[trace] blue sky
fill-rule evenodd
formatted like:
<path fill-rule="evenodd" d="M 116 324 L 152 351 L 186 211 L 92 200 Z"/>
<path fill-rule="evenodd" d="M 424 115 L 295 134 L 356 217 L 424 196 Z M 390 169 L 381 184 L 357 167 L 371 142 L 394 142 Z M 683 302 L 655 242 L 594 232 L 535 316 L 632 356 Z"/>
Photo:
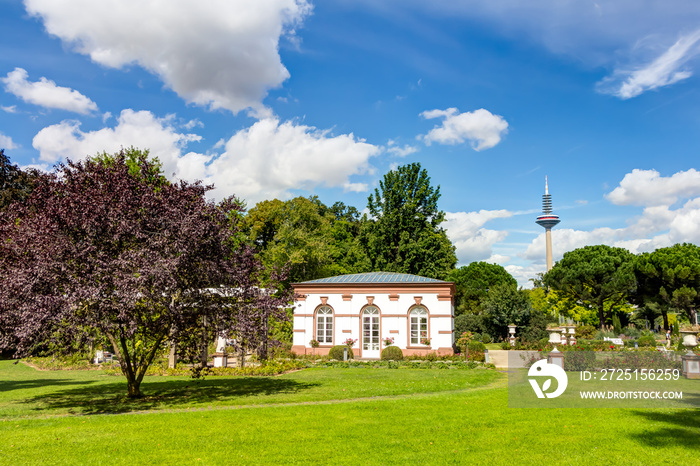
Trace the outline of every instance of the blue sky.
<path fill-rule="evenodd" d="M 327 205 L 339 200 L 362 209 L 384 173 L 401 164 L 419 161 L 442 191 L 440 206 L 447 214 L 446 227 L 462 266 L 478 259 L 502 264 L 524 285 L 545 267 L 543 230 L 533 222 L 540 209 L 546 174 L 560 224 L 553 232 L 555 261 L 565 252 L 591 243 L 623 246 L 636 253 L 683 242 L 700 243 L 700 172 L 696 171 L 700 122 L 697 72 L 700 67 L 700 3 L 693 1 L 622 0 L 605 2 L 547 0 L 483 2 L 469 1 L 365 0 L 313 2 L 301 0 L 209 1 L 63 0 L 0 0 L 0 145 L 16 164 L 49 169 L 57 162 L 130 146 L 148 149 L 162 160 L 170 179 L 204 180 L 215 185 L 214 198 L 235 194 L 253 205 L 259 200 L 317 194 Z"/>

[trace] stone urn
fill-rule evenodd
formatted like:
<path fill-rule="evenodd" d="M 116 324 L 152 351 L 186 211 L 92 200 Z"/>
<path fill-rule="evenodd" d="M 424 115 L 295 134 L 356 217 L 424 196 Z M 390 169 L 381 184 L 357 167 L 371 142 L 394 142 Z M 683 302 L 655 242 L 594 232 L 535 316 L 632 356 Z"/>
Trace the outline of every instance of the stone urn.
<path fill-rule="evenodd" d="M 516 328 L 517 326 L 513 324 L 509 325 L 508 324 L 509 332 L 509 338 L 510 346 L 515 346 L 515 336 Z"/>
<path fill-rule="evenodd" d="M 698 331 L 694 330 L 680 330 L 679 334 L 680 333 L 683 339 L 683 345 L 687 347 L 689 352 L 695 347 L 698 346 L 697 335 Z"/>
<path fill-rule="evenodd" d="M 569 342 L 570 345 L 572 346 L 576 345 L 575 328 L 575 326 L 568 326 Z"/>
<path fill-rule="evenodd" d="M 561 344 L 561 337 L 560 330 L 556 328 L 549 328 L 551 329 L 547 329 L 547 330 L 549 334 L 549 343 L 551 343 L 554 345 Z"/>

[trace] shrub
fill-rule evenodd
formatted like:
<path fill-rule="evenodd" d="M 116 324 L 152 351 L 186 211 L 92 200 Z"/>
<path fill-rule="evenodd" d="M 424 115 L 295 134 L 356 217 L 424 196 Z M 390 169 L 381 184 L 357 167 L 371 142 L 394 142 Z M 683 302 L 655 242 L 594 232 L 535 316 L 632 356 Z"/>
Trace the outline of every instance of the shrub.
<path fill-rule="evenodd" d="M 647 347 L 656 346 L 656 341 L 654 337 L 650 335 L 644 335 L 646 336 L 641 336 L 638 340 L 638 345 L 641 347 Z"/>
<path fill-rule="evenodd" d="M 614 314 L 612 319 L 613 325 L 613 330 L 617 336 L 621 333 L 621 324 L 620 319 L 618 314 Z"/>
<path fill-rule="evenodd" d="M 564 367 L 570 371 L 577 371 L 588 370 L 594 368 L 595 362 L 596 360 L 594 351 L 566 351 L 563 353 L 564 357 Z"/>
<path fill-rule="evenodd" d="M 398 361 L 403 360 L 403 354 L 401 349 L 396 346 L 388 346 L 382 350 L 381 355 L 381 360 L 391 360 Z"/>
<path fill-rule="evenodd" d="M 484 344 L 478 341 L 470 341 L 468 347 L 468 353 L 470 361 L 476 361 L 483 362 L 485 359 L 484 353 L 486 348 Z"/>
<path fill-rule="evenodd" d="M 549 342 L 549 338 L 547 337 L 539 340 L 539 342 L 538 342 L 540 347 L 543 348 L 547 346 Z"/>
<path fill-rule="evenodd" d="M 635 339 L 641 336 L 641 331 L 638 329 L 634 327 L 629 326 L 623 329 L 623 331 L 624 335 L 633 339 Z"/>
<path fill-rule="evenodd" d="M 346 345 L 338 345 L 331 348 L 329 352 L 329 359 L 335 359 L 343 362 L 344 356 L 344 350 L 347 349 L 348 359 L 354 359 L 353 349 Z"/>
<path fill-rule="evenodd" d="M 596 332 L 596 328 L 591 325 L 583 325 L 581 326 L 577 326 L 575 330 L 575 334 L 577 339 L 594 339 Z"/>
<path fill-rule="evenodd" d="M 487 333 L 482 333 L 481 337 L 481 341 L 485 344 L 488 344 L 492 342 L 493 340 L 491 336 Z"/>
<path fill-rule="evenodd" d="M 472 340 L 477 341 L 481 341 L 482 335 L 479 333 L 474 333 L 472 336 Z"/>
<path fill-rule="evenodd" d="M 465 332 L 481 332 L 483 326 L 482 322 L 483 320 L 481 316 L 472 314 L 461 314 L 455 318 L 455 335 L 460 335 Z"/>

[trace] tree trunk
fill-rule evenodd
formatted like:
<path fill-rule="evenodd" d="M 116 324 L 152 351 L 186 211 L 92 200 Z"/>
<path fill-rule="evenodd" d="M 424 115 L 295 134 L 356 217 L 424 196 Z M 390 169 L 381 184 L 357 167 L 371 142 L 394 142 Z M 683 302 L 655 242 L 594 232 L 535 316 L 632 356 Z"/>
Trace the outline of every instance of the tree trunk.
<path fill-rule="evenodd" d="M 599 323 L 599 329 L 602 329 L 605 324 L 604 304 L 603 303 L 599 303 L 598 307 Z"/>
<path fill-rule="evenodd" d="M 136 380 L 129 380 L 127 377 L 128 393 L 128 397 L 131 398 L 138 398 L 142 397 L 142 394 L 140 390 L 140 381 Z"/>
<path fill-rule="evenodd" d="M 668 321 L 668 315 L 666 310 L 664 309 L 662 310 L 663 324 L 664 328 L 664 332 L 668 331 L 670 328 Z"/>
<path fill-rule="evenodd" d="M 206 316 L 203 319 L 203 333 L 201 345 L 200 360 L 200 364 L 203 369 L 207 367 L 208 363 L 208 349 L 207 326 L 207 321 Z"/>

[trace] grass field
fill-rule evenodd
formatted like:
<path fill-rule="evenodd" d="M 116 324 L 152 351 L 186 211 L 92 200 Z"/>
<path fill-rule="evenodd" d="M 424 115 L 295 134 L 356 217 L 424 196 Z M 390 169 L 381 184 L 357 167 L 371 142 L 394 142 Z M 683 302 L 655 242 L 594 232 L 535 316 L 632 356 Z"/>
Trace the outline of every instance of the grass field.
<path fill-rule="evenodd" d="M 125 384 L 122 378 L 105 376 L 99 371 L 40 372 L 23 365 L 0 360 L 0 464 L 343 464 L 541 464 L 546 463 L 573 464 L 700 464 L 700 410 L 568 409 L 508 409 L 505 375 L 492 370 L 310 369 L 272 378 L 220 377 L 197 381 L 183 377 L 149 377 L 141 388 L 150 396 L 134 402 L 124 398 Z"/>

